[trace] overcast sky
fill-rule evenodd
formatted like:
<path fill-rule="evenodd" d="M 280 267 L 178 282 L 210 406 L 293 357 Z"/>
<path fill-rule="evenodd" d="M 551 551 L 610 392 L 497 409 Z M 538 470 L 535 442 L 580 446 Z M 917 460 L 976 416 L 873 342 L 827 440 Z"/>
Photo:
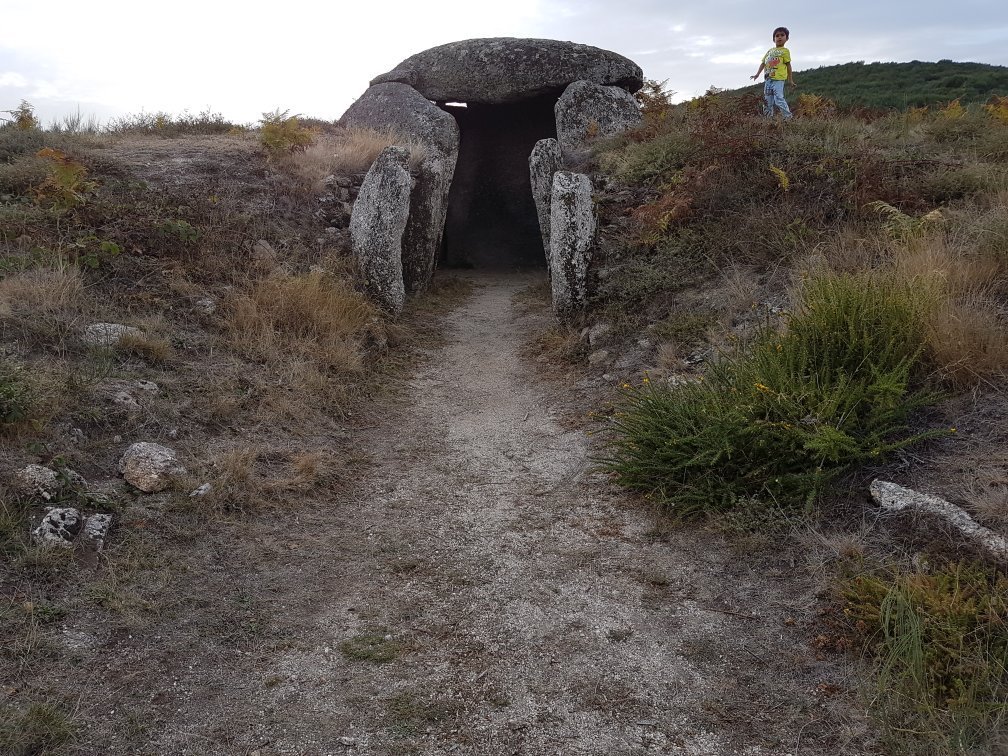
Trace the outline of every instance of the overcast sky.
<path fill-rule="evenodd" d="M 1008 65 L 1008 3 L 1003 0 L 847 0 L 843 2 L 760 2 L 661 0 L 409 0 L 339 0 L 319 3 L 305 0 L 171 0 L 159 4 L 135 0 L 0 0 L 0 110 L 9 110 L 27 99 L 44 121 L 76 111 L 101 118 L 142 111 L 197 112 L 208 108 L 235 122 L 249 123 L 275 108 L 334 120 L 367 88 L 369 80 L 414 53 L 447 42 L 476 37 L 509 36 L 550 38 L 591 44 L 621 53 L 641 65 L 647 78 L 668 81 L 680 98 L 697 95 L 712 85 L 731 89 L 749 83 L 777 25 L 789 26 L 795 71 L 849 61 L 957 60 Z"/>

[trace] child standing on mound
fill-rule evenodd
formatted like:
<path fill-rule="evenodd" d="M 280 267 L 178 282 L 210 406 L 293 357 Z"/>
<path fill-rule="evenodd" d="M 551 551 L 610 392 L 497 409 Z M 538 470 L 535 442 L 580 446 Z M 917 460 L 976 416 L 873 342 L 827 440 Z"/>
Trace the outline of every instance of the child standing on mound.
<path fill-rule="evenodd" d="M 790 119 L 792 115 L 783 94 L 785 81 L 794 86 L 791 62 L 791 54 L 785 46 L 789 38 L 789 30 L 785 27 L 778 27 L 773 33 L 774 47 L 767 51 L 763 58 L 758 71 L 751 77 L 754 81 L 759 77 L 760 73 L 764 73 L 765 81 L 764 85 L 765 113 L 768 117 L 773 117 L 775 108 L 779 110 L 785 120 Z"/>

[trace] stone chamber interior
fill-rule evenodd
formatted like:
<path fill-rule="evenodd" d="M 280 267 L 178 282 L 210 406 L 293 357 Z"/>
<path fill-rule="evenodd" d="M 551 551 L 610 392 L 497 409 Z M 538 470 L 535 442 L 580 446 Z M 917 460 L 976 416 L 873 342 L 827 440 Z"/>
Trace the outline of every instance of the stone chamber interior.
<path fill-rule="evenodd" d="M 445 226 L 439 258 L 441 266 L 504 270 L 545 268 L 546 261 L 536 209 L 531 190 L 528 158 L 537 140 L 556 136 L 554 108 L 559 93 L 525 100 L 514 104 L 495 105 L 441 106 L 456 118 L 460 131 L 459 154 L 449 195 Z"/>

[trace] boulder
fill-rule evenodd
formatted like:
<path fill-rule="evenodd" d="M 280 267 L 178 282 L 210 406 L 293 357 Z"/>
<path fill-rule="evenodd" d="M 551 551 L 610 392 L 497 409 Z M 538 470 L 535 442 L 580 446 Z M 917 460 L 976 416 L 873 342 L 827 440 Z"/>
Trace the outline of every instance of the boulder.
<path fill-rule="evenodd" d="M 561 153 L 558 141 L 552 138 L 537 141 L 529 158 L 529 167 L 532 193 L 535 203 L 539 221 L 547 263 L 549 266 L 550 232 L 550 206 L 554 173 L 561 169 Z"/>
<path fill-rule="evenodd" d="M 410 209 L 410 193 L 414 183 L 408 171 L 409 153 L 405 148 L 393 146 L 384 149 L 368 171 L 353 209 L 349 227 L 355 256 L 369 295 L 391 314 L 398 315 L 402 310 L 405 296 L 402 259 L 402 243 Z"/>
<path fill-rule="evenodd" d="M 127 482 L 143 492 L 150 493 L 163 490 L 169 486 L 172 476 L 184 474 L 185 470 L 178 462 L 174 451 L 159 444 L 148 442 L 139 442 L 131 445 L 119 461 L 119 469 Z"/>
<path fill-rule="evenodd" d="M 562 151 L 565 155 L 584 151 L 593 139 L 610 137 L 639 125 L 642 119 L 638 103 L 626 90 L 616 86 L 605 86 L 589 81 L 578 81 L 569 85 L 556 103 L 554 109 L 556 118 L 557 136 Z"/>
<path fill-rule="evenodd" d="M 571 83 L 582 80 L 609 86 L 619 86 L 630 92 L 639 90 L 644 82 L 641 68 L 628 59 L 613 52 L 587 45 L 547 39 L 503 38 L 480 38 L 450 43 L 429 49 L 407 58 L 390 71 L 375 78 L 370 84 L 375 85 L 395 82 L 408 85 L 430 100 L 442 103 L 453 101 L 486 104 L 506 104 L 543 95 L 558 94 Z"/>
<path fill-rule="evenodd" d="M 554 176 L 551 198 L 551 210 L 550 267 L 554 313 L 562 320 L 569 320 L 573 314 L 585 304 L 587 297 L 587 274 L 595 239 L 596 221 L 592 199 L 592 185 L 589 176 L 568 171 L 558 171 Z"/>
<path fill-rule="evenodd" d="M 402 242 L 402 263 L 405 288 L 411 293 L 422 290 L 429 284 L 436 263 L 444 227 L 448 194 L 457 161 L 459 145 L 459 128 L 454 118 L 433 104 L 413 88 L 401 83 L 382 83 L 370 87 L 341 117 L 339 125 L 346 127 L 357 126 L 380 130 L 391 130 L 423 148 L 425 156 L 420 163 L 409 203 L 410 212 Z"/>

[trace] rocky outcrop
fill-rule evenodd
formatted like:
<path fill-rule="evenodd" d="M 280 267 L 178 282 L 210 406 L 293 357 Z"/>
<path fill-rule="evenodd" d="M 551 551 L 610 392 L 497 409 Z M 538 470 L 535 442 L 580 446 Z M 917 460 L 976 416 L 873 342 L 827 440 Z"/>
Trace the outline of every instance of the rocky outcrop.
<path fill-rule="evenodd" d="M 642 119 L 638 103 L 626 90 L 616 86 L 604 86 L 588 81 L 578 81 L 569 85 L 557 102 L 554 109 L 556 118 L 557 138 L 564 154 L 578 153 L 585 150 L 593 139 L 609 137 L 639 125 Z"/>
<path fill-rule="evenodd" d="M 170 485 L 173 476 L 184 474 L 185 470 L 178 462 L 174 451 L 164 446 L 149 442 L 137 442 L 129 447 L 119 462 L 119 469 L 126 481 L 141 491 L 148 493 L 162 491 Z"/>
<path fill-rule="evenodd" d="M 560 92 L 572 82 L 583 80 L 609 86 L 619 86 L 632 93 L 641 88 L 643 81 L 642 69 L 624 56 L 592 46 L 549 39 L 483 38 L 455 42 L 430 49 L 407 58 L 390 71 L 373 79 L 371 85 L 395 82 L 411 86 L 427 99 L 442 103 L 452 101 L 487 104 L 503 104 Z"/>
<path fill-rule="evenodd" d="M 459 144 L 459 128 L 454 118 L 433 104 L 413 88 L 401 83 L 382 83 L 370 87 L 344 114 L 338 123 L 344 127 L 360 126 L 378 130 L 390 130 L 424 148 L 424 157 L 419 166 L 409 205 L 410 211 L 403 239 L 402 265 L 405 289 L 410 292 L 422 291 L 429 283 L 436 263 L 444 226 L 448 194 L 457 161 Z"/>
<path fill-rule="evenodd" d="M 562 320 L 568 320 L 585 304 L 587 297 L 587 275 L 596 233 L 596 222 L 592 198 L 592 185 L 589 176 L 567 171 L 559 171 L 554 175 L 551 199 L 551 211 L 550 265 L 554 313 Z"/>
<path fill-rule="evenodd" d="M 387 311 L 396 316 L 402 311 L 405 295 L 402 258 L 402 241 L 410 210 L 410 193 L 414 183 L 408 171 L 409 153 L 404 147 L 391 146 L 382 151 L 367 173 L 351 215 L 350 228 L 352 247 L 369 295 Z"/>
<path fill-rule="evenodd" d="M 550 231 L 551 227 L 550 208 L 554 174 L 561 168 L 561 154 L 558 140 L 551 138 L 538 141 L 535 145 L 529 158 L 529 168 L 532 193 L 538 216 L 547 264 L 549 267 L 550 251 Z"/>

